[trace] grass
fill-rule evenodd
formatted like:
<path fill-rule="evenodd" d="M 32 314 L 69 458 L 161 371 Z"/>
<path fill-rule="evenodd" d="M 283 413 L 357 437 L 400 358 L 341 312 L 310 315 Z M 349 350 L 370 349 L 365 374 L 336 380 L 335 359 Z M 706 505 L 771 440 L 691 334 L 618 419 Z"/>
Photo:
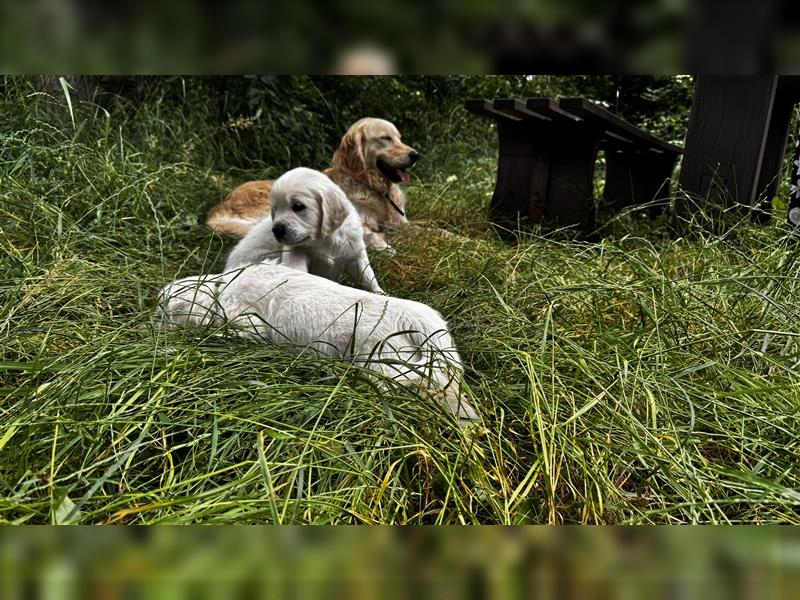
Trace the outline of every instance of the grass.
<path fill-rule="evenodd" d="M 800 433 L 800 246 L 786 243 L 781 227 L 733 223 L 726 236 L 711 236 L 697 219 L 683 238 L 667 234 L 664 221 L 648 222 L 629 211 L 606 223 L 602 240 L 592 244 L 532 234 L 514 246 L 498 241 L 483 216 L 493 182 L 494 156 L 461 154 L 467 144 L 430 148 L 408 193 L 411 216 L 458 233 L 395 237 L 396 256 L 374 255 L 373 265 L 383 287 L 391 294 L 423 301 L 445 314 L 464 359 L 470 398 L 485 420 L 486 435 L 462 433 L 448 416 L 405 389 L 379 389 L 362 371 L 346 364 L 196 330 L 160 331 L 153 323 L 156 290 L 173 278 L 218 269 L 232 243 L 198 224 L 206 209 L 242 179 L 264 176 L 264 168 L 246 169 L 231 131 L 210 125 L 199 104 L 170 106 L 154 95 L 134 108 L 124 103 L 108 110 L 78 99 L 37 93 L 27 81 L 7 78 L 0 106 L 0 326 L 0 520 L 20 523 L 799 523 Z"/>

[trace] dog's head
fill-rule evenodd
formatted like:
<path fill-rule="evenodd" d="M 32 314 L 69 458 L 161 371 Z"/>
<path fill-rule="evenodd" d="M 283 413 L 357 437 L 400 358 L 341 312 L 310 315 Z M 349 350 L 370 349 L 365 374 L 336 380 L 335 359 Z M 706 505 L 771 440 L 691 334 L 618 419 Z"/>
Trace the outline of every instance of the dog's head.
<path fill-rule="evenodd" d="M 344 135 L 339 146 L 334 154 L 332 163 L 334 167 L 342 169 L 356 176 L 375 170 L 392 183 L 409 183 L 408 171 L 417 161 L 419 154 L 414 148 L 402 143 L 400 134 L 395 126 L 387 120 L 372 118 L 363 118 L 352 125 Z"/>
<path fill-rule="evenodd" d="M 305 242 L 326 238 L 342 225 L 348 214 L 347 206 L 349 202 L 342 189 L 321 172 L 306 168 L 296 168 L 285 173 L 274 182 L 270 196 L 271 214 L 274 235 L 281 244 L 290 245 L 299 245 Z"/>

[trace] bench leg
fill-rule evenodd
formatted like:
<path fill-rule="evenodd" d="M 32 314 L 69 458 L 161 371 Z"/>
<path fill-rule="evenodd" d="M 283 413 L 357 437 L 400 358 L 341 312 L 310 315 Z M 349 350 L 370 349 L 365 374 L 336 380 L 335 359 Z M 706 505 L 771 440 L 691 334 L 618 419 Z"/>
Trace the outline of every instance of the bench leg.
<path fill-rule="evenodd" d="M 606 181 L 603 196 L 604 204 L 615 212 L 632 205 L 648 203 L 648 214 L 653 218 L 661 214 L 670 202 L 670 184 L 677 157 L 675 154 L 667 153 L 638 152 L 612 147 L 606 149 Z"/>
<path fill-rule="evenodd" d="M 594 226 L 594 203 L 593 190 L 594 166 L 600 142 L 600 132 L 584 129 L 573 128 L 572 131 L 562 129 L 551 138 L 550 170 L 547 185 L 547 220 L 557 227 L 569 227 L 585 234 L 590 232 Z"/>
<path fill-rule="evenodd" d="M 515 123 L 498 122 L 499 152 L 496 183 L 490 207 L 490 217 L 502 237 L 513 237 L 513 232 L 541 220 L 545 212 L 545 201 L 548 176 L 548 159 L 544 149 L 539 142 L 543 137 L 541 132 L 534 128 Z"/>

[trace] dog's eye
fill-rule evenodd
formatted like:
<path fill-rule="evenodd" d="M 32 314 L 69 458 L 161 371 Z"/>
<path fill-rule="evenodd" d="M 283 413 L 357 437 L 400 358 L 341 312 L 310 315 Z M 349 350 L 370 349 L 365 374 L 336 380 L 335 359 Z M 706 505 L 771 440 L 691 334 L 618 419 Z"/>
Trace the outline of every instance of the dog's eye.
<path fill-rule="evenodd" d="M 293 212 L 300 212 L 304 210 L 305 210 L 306 206 L 304 204 L 297 202 L 296 202 L 292 204 L 292 208 Z"/>
<path fill-rule="evenodd" d="M 392 139 L 390 135 L 384 135 L 380 137 L 380 139 L 388 141 L 392 141 L 390 140 Z"/>

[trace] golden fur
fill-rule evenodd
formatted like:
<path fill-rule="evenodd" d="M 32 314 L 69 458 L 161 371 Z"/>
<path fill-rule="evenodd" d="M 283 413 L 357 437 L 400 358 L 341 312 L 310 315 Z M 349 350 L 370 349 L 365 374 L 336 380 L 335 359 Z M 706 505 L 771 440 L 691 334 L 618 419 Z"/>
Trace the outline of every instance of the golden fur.
<path fill-rule="evenodd" d="M 269 196 L 274 180 L 257 180 L 244 183 L 233 190 L 224 201 L 211 208 L 207 215 L 206 223 L 208 227 L 221 233 L 243 238 L 253 225 L 270 212 L 269 205 Z"/>
<path fill-rule="evenodd" d="M 401 141 L 400 134 L 392 123 L 381 119 L 365 118 L 353 124 L 344 135 L 333 156 L 332 166 L 323 172 L 342 188 L 359 213 L 363 222 L 365 242 L 368 248 L 381 250 L 389 247 L 383 234 L 393 226 L 407 222 L 406 217 L 398 211 L 405 211 L 405 197 L 398 183 L 408 181 L 406 170 L 413 166 L 419 153 Z M 269 180 L 247 182 L 235 188 L 227 198 L 209 211 L 206 224 L 217 232 L 243 237 L 256 222 L 270 213 L 269 196 L 273 181 Z"/>

